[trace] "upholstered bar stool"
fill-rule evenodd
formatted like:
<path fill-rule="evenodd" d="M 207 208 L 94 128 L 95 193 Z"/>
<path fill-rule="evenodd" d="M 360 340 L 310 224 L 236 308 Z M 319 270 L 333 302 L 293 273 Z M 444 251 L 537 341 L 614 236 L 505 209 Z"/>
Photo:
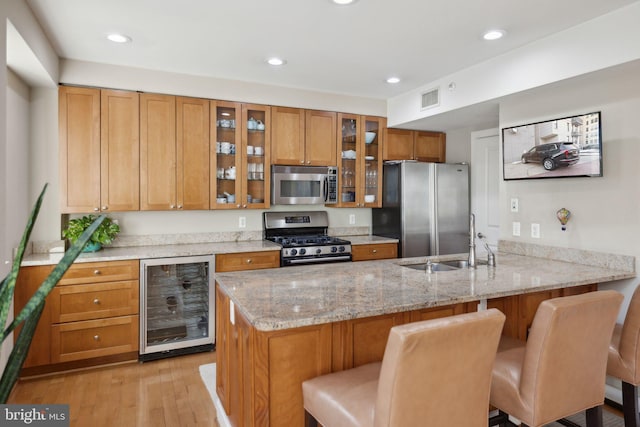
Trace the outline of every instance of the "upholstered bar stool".
<path fill-rule="evenodd" d="M 524 426 L 537 427 L 586 410 L 587 427 L 602 427 L 602 406 L 604 402 L 604 389 L 608 348 L 617 315 L 623 298 L 620 293 L 613 291 L 599 291 L 580 295 L 550 299 L 541 303 L 535 315 L 527 342 L 523 342 L 502 336 L 494 366 L 490 400 L 492 405 L 500 410 L 501 417 L 491 420 L 490 425 L 506 423 L 506 413 L 522 421 Z"/>
<path fill-rule="evenodd" d="M 396 326 L 391 329 L 382 362 L 369 364 L 351 369 L 322 376 L 306 381 L 302 384 L 306 419 L 305 426 L 317 426 L 318 421 L 323 427 L 364 427 L 447 426 L 486 427 L 488 411 L 491 371 L 505 316 L 495 309 L 472 313 Z"/>
<path fill-rule="evenodd" d="M 607 369 L 607 375 L 620 379 L 622 383 L 623 411 L 625 427 L 640 427 L 640 421 L 638 403 L 638 386 L 640 382 L 640 285 L 633 293 L 626 315 L 624 323 L 615 325 L 609 349 Z"/>

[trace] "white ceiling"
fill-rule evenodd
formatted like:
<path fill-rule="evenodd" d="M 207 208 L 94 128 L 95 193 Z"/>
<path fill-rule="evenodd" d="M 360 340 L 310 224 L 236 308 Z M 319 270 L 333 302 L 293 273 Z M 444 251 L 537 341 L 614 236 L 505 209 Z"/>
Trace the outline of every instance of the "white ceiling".
<path fill-rule="evenodd" d="M 386 99 L 415 88 L 456 71 L 637 1 L 630 0 L 360 0 L 350 6 L 337 6 L 326 0 L 27 0 L 60 57 L 64 58 L 151 69 L 382 99 Z M 485 42 L 480 35 L 489 28 L 505 29 L 508 35 L 500 41 Z M 132 43 L 120 45 L 107 41 L 105 37 L 110 32 L 124 33 L 133 39 Z M 287 60 L 287 65 L 277 70 L 263 62 L 268 56 L 281 56 Z M 385 84 L 385 78 L 398 75 L 403 81 L 396 85 Z"/>

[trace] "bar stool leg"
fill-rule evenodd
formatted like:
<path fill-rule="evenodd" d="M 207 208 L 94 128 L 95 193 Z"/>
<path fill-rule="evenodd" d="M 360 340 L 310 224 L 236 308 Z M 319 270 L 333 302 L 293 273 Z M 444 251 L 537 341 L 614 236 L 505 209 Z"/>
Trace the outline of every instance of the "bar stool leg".
<path fill-rule="evenodd" d="M 625 427 L 640 427 L 640 420 L 638 404 L 638 387 L 623 381 L 622 384 L 623 408 L 624 422 Z"/>
<path fill-rule="evenodd" d="M 586 427 L 603 427 L 603 422 L 602 405 L 600 405 L 595 407 L 587 409 L 586 412 Z"/>
<path fill-rule="evenodd" d="M 318 423 L 316 419 L 310 414 L 306 411 L 305 412 L 305 427 L 318 427 Z"/>

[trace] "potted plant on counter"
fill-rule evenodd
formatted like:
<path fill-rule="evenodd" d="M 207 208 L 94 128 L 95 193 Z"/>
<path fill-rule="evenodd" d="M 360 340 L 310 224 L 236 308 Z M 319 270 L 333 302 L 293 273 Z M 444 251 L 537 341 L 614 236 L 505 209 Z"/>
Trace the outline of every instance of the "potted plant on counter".
<path fill-rule="evenodd" d="M 120 231 L 119 225 L 107 216 L 104 220 L 91 236 L 90 239 L 84 247 L 83 252 L 94 252 L 100 250 L 103 245 L 110 245 Z M 82 217 L 69 220 L 68 226 L 62 233 L 63 237 L 69 240 L 72 245 L 82 234 L 97 218 L 95 215 L 91 214 Z"/>

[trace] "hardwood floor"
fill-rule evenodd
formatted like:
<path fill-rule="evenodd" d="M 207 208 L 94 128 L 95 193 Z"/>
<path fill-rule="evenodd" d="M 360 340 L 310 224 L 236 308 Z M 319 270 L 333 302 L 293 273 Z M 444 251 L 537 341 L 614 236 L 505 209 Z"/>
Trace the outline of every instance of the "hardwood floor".
<path fill-rule="evenodd" d="M 55 404 L 70 404 L 71 427 L 151 426 L 156 427 L 217 426 L 215 409 L 197 368 L 201 365 L 215 362 L 215 351 L 177 357 L 142 363 L 134 363 L 47 376 L 19 381 L 12 392 L 8 403 Z"/>

